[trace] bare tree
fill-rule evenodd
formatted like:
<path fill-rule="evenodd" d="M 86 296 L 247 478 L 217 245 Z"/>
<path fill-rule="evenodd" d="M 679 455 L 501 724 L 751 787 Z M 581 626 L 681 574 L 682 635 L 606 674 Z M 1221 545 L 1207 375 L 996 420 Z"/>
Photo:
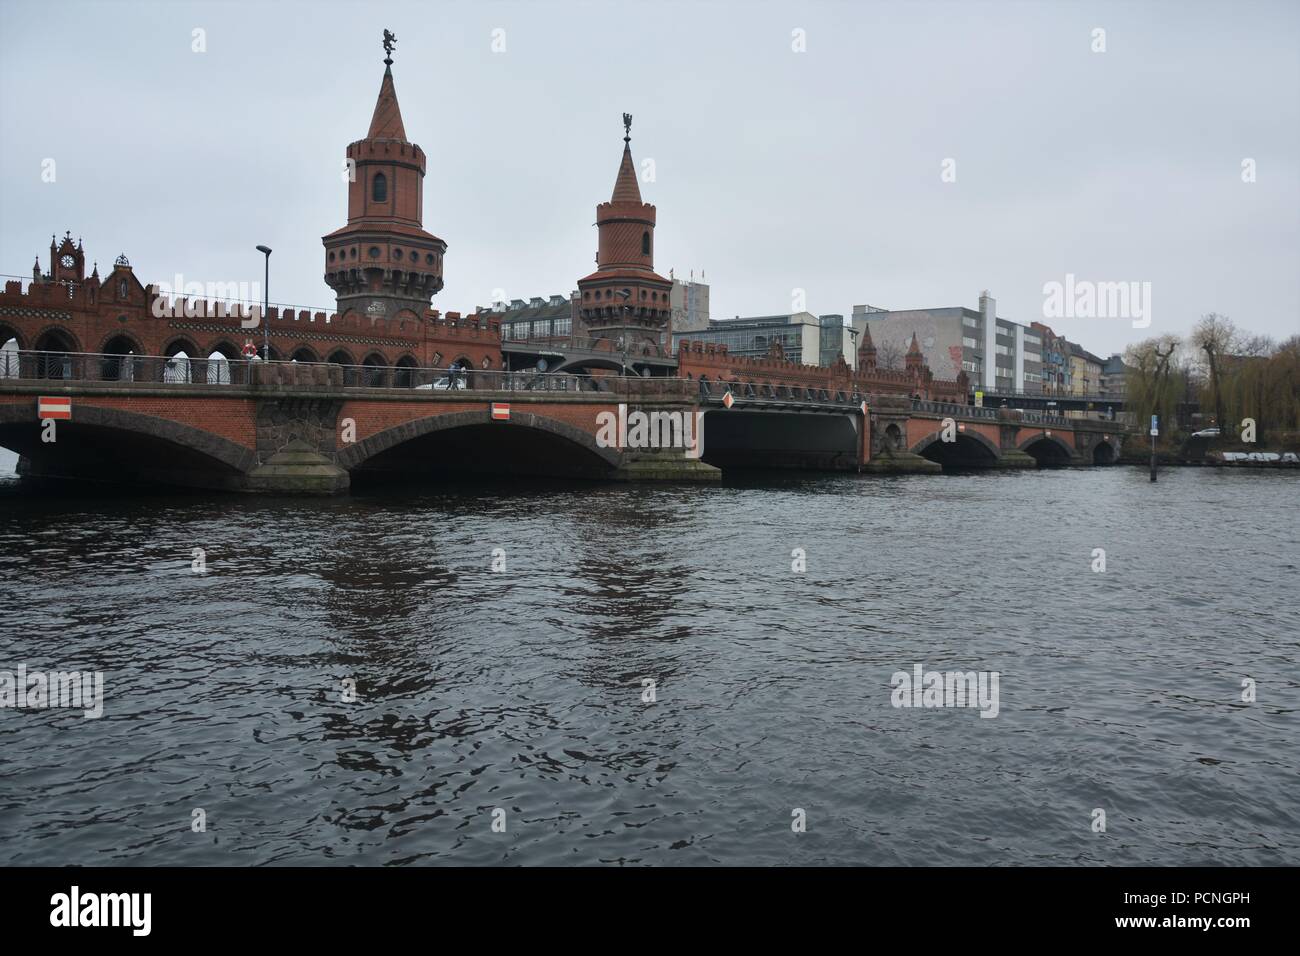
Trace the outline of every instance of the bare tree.
<path fill-rule="evenodd" d="M 877 350 L 877 367 L 888 370 L 896 370 L 903 368 L 903 360 L 906 349 L 897 342 L 890 340 L 884 340 Z"/>
<path fill-rule="evenodd" d="M 1193 329 L 1191 341 L 1194 347 L 1205 353 L 1215 408 L 1215 423 L 1222 431 L 1225 427 L 1222 376 L 1224 357 L 1233 354 L 1239 334 L 1230 318 L 1214 313 L 1210 313 L 1203 316 Z"/>

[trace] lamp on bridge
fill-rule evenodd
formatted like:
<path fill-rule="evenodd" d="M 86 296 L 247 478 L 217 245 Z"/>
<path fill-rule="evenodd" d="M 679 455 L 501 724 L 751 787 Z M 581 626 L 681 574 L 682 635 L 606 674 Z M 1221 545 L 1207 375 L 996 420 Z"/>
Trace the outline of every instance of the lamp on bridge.
<path fill-rule="evenodd" d="M 269 257 L 272 251 L 268 246 L 259 245 L 255 248 L 264 254 L 265 258 L 264 285 L 264 310 L 262 316 L 264 335 L 263 360 L 269 362 Z"/>
<path fill-rule="evenodd" d="M 630 309 L 628 302 L 631 296 L 631 291 L 625 288 L 617 291 L 617 295 L 624 301 L 621 309 L 624 319 L 623 323 L 625 328 L 624 334 L 618 339 L 618 345 L 622 353 L 622 365 L 621 374 L 627 375 L 627 333 L 626 329 L 628 325 Z"/>

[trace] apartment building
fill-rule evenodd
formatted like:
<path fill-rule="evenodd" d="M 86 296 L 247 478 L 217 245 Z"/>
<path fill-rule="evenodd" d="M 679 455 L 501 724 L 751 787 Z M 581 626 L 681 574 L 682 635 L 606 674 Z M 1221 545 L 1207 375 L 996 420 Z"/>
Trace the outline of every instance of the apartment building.
<path fill-rule="evenodd" d="M 851 324 L 859 336 L 864 328 L 869 329 L 878 353 L 878 366 L 884 368 L 902 368 L 909 343 L 915 332 L 927 364 L 939 378 L 955 378 L 960 371 L 965 370 L 974 388 L 988 392 L 1009 393 L 1018 392 L 1041 393 L 1043 376 L 1042 335 L 1036 329 L 996 316 L 996 300 L 986 291 L 980 294 L 977 310 L 957 306 L 915 310 L 890 310 L 868 305 L 854 305 Z"/>

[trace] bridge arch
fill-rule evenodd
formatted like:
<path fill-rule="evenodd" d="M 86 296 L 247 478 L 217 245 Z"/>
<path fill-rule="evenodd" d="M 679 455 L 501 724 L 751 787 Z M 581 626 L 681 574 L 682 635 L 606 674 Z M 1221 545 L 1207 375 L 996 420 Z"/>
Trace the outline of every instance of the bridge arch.
<path fill-rule="evenodd" d="M 567 358 L 554 367 L 548 369 L 548 372 L 561 373 L 574 373 L 588 369 L 597 369 L 620 372 L 625 368 L 618 355 L 607 357 L 601 356 L 573 357 Z M 632 366 L 632 357 L 629 355 L 628 369 Z"/>
<path fill-rule="evenodd" d="M 355 360 L 351 353 L 341 347 L 331 352 L 325 362 L 346 366 L 356 365 Z"/>
<path fill-rule="evenodd" d="M 145 351 L 139 339 L 132 333 L 121 330 L 116 330 L 104 336 L 99 345 L 97 350 L 100 354 L 113 355 L 124 355 L 132 351 L 137 355 L 145 355 Z"/>
<path fill-rule="evenodd" d="M 183 351 L 190 359 L 206 353 L 201 351 L 195 341 L 186 335 L 178 335 L 167 340 L 162 349 L 162 356 L 174 356 Z"/>
<path fill-rule="evenodd" d="M 957 431 L 955 442 L 944 442 L 941 438 L 941 431 L 935 431 L 912 446 L 911 452 L 938 463 L 946 468 L 978 468 L 995 466 L 1001 457 L 998 447 L 989 439 L 973 428 Z"/>
<path fill-rule="evenodd" d="M 415 356 L 405 352 L 395 363 L 393 375 L 393 383 L 394 387 L 409 388 L 416 384 L 414 370 L 419 366 Z"/>
<path fill-rule="evenodd" d="M 593 435 L 565 422 L 522 410 L 513 410 L 509 421 L 494 421 L 488 408 L 418 418 L 379 432 L 338 452 L 337 463 L 350 472 L 405 472 L 409 473 L 473 471 L 493 458 L 493 442 L 498 452 L 512 452 L 514 444 L 523 449 L 544 446 L 549 454 L 511 454 L 513 464 L 532 465 L 544 464 L 560 473 L 586 477 L 606 477 L 622 463 L 620 450 L 600 447 Z M 462 439 L 478 446 L 470 459 L 455 457 Z M 569 456 L 554 454 L 558 450 L 570 452 Z M 433 456 L 430 451 L 449 452 Z"/>
<path fill-rule="evenodd" d="M 118 409 L 77 402 L 73 420 L 58 422 L 60 440 L 47 444 L 41 440 L 41 427 L 30 404 L 0 406 L 0 444 L 28 459 L 31 474 L 101 481 L 118 477 L 125 483 L 135 480 L 213 488 L 236 488 L 242 485 L 243 476 L 257 465 L 256 452 L 218 435 L 171 420 Z"/>
<path fill-rule="evenodd" d="M 1117 450 L 1113 444 L 1107 439 L 1102 439 L 1095 444 L 1091 451 L 1091 460 L 1093 465 L 1107 465 L 1114 464 L 1118 456 Z"/>
<path fill-rule="evenodd" d="M 1032 456 L 1039 466 L 1058 466 L 1070 464 L 1075 460 L 1075 449 L 1057 435 L 1048 435 L 1044 433 L 1037 433 L 1029 436 L 1018 445 L 1018 449 Z"/>
<path fill-rule="evenodd" d="M 79 340 L 72 332 L 60 325 L 48 325 L 34 339 L 33 350 L 39 353 L 46 353 L 39 356 L 36 362 L 36 373 L 38 378 L 58 379 L 71 378 L 73 374 L 71 354 L 82 352 Z"/>
<path fill-rule="evenodd" d="M 316 352 L 310 347 L 306 345 L 300 345 L 293 350 L 290 354 L 290 361 L 302 363 L 316 363 L 320 361 Z"/>
<path fill-rule="evenodd" d="M 26 340 L 18 328 L 4 322 L 0 322 L 0 346 L 7 344 L 11 339 L 16 341 L 18 350 L 27 350 Z"/>
<path fill-rule="evenodd" d="M 98 351 L 105 357 L 100 360 L 99 378 L 106 381 L 132 380 L 138 372 L 135 361 L 125 358 L 131 354 L 140 356 L 145 354 L 144 348 L 136 337 L 124 331 L 116 331 L 109 335 L 99 344 Z"/>

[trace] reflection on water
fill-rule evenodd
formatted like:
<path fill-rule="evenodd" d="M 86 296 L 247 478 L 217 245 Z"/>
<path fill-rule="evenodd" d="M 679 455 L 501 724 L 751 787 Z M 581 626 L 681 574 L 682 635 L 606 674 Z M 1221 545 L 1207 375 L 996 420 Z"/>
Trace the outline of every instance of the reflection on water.
<path fill-rule="evenodd" d="M 143 497 L 36 496 L 10 485 L 0 489 L 0 668 L 104 670 L 105 716 L 94 721 L 65 710 L 0 710 L 0 863 L 582 863 L 1155 864 L 1300 862 L 1296 572 L 1297 475 L 1168 470 L 1153 487 L 1139 469 L 883 479 L 834 476 L 757 477 L 704 488 L 545 483 L 446 486 L 309 501 L 189 494 Z M 932 668 L 1000 671 L 1000 715 L 890 707 L 890 676 L 917 663 Z M 1107 809 L 1107 834 L 1090 832 L 1094 807 Z M 792 809 L 807 810 L 808 833 L 791 833 Z M 1240 701 L 1243 677 L 1258 681 L 1257 703 Z M 807 551 L 807 573 L 791 573 L 792 549 Z M 1107 572 L 1089 570 L 1096 547 L 1107 549 Z M 208 573 L 192 574 L 193 548 L 204 549 Z M 190 831 L 194 809 L 206 811 L 207 832 Z M 493 809 L 505 809 L 507 832 L 492 832 Z M 495 548 L 504 549 L 506 571 L 490 570 Z M 355 681 L 359 700 L 344 701 L 344 681 Z"/>

